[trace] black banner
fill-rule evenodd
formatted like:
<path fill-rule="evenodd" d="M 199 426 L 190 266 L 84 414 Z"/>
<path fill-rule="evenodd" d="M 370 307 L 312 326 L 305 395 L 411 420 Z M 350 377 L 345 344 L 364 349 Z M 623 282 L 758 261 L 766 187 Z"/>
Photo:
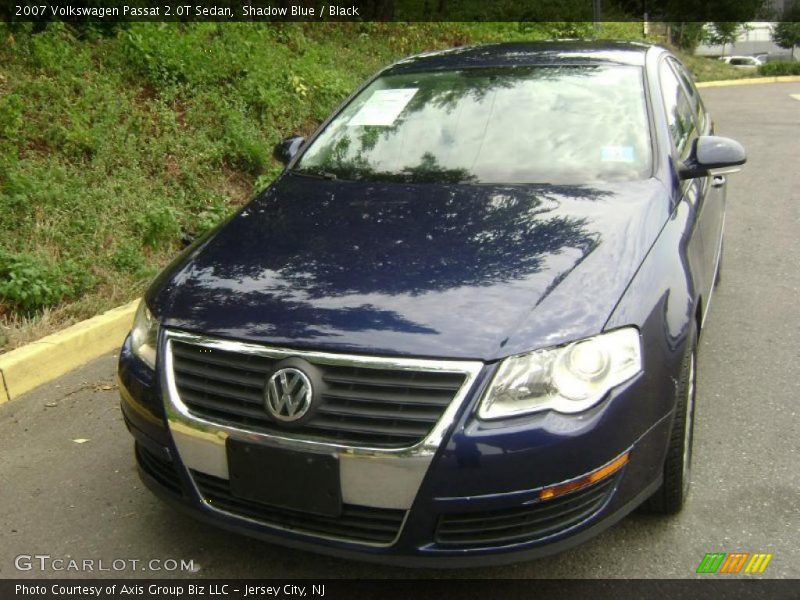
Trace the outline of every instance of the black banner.
<path fill-rule="evenodd" d="M 423 580 L 127 580 L 0 580 L 0 598 L 6 600 L 32 598 L 43 600 L 85 600 L 97 598 L 105 600 L 170 600 L 191 598 L 198 600 L 238 600 L 248 598 L 287 600 L 303 598 L 333 600 L 377 599 L 386 600 L 440 600 L 451 598 L 483 600 L 497 598 L 508 600 L 539 598 L 590 598 L 594 600 L 620 600 L 625 599 L 724 598 L 728 600 L 795 600 L 800 592 L 800 582 L 788 580 L 739 579 L 732 580 L 714 576 L 714 579 L 688 580 L 477 580 L 453 579 Z"/>
<path fill-rule="evenodd" d="M 636 21 L 687 22 L 727 22 L 792 20 L 794 2 L 771 2 L 767 0 L 718 0 L 714 2 L 698 2 L 694 0 L 564 0 L 557 2 L 542 0 L 354 0 L 323 1 L 319 0 L 3 0 L 0 4 L 0 16 L 12 22 L 63 20 L 70 22 L 201 21 L 224 22 L 269 21 L 342 22 L 355 21 L 449 21 L 564 22 Z"/>

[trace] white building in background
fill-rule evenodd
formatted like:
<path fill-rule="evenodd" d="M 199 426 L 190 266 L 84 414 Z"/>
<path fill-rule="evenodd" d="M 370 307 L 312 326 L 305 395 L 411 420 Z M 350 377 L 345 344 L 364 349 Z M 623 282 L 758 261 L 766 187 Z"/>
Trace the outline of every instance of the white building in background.
<path fill-rule="evenodd" d="M 723 55 L 723 45 L 710 45 L 703 43 L 696 48 L 695 55 L 702 56 L 716 57 L 723 56 L 749 56 L 766 53 L 772 57 L 790 57 L 791 53 L 788 49 L 781 48 L 772 42 L 771 35 L 772 28 L 775 23 L 769 22 L 749 22 L 733 44 L 725 44 Z"/>

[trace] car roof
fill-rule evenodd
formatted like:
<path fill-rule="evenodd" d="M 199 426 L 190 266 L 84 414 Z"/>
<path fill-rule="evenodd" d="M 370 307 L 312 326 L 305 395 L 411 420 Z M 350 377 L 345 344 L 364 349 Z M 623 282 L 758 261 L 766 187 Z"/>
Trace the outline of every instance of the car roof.
<path fill-rule="evenodd" d="M 386 72 L 395 73 L 414 71 L 449 70 L 480 67 L 568 64 L 584 64 L 611 63 L 641 66 L 645 65 L 645 56 L 648 50 L 657 47 L 650 44 L 622 41 L 548 41 L 544 42 L 516 42 L 454 48 L 446 50 L 423 53 L 405 58 L 390 66 Z"/>

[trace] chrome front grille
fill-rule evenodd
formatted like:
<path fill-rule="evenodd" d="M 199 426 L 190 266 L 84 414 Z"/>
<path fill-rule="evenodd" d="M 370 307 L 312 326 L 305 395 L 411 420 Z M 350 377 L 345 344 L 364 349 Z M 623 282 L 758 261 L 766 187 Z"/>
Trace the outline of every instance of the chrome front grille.
<path fill-rule="evenodd" d="M 207 420 L 259 432 L 346 445 L 386 448 L 411 447 L 425 439 L 432 430 L 465 383 L 468 373 L 458 371 L 390 368 L 383 364 L 336 364 L 335 359 L 315 360 L 313 353 L 298 355 L 321 369 L 323 386 L 319 406 L 311 419 L 300 426 L 288 428 L 272 420 L 264 408 L 264 386 L 279 358 L 263 353 L 246 353 L 176 339 L 171 341 L 172 364 L 175 387 L 180 399 L 192 415 Z"/>

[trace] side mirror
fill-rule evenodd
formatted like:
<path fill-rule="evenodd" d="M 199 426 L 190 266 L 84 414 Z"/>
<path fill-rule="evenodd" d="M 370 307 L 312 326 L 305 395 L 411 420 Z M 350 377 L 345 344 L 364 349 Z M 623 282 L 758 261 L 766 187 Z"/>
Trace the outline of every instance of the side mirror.
<path fill-rule="evenodd" d="M 695 139 L 690 155 L 680 168 L 679 172 L 681 179 L 688 179 L 710 175 L 716 175 L 736 172 L 740 170 L 740 166 L 746 162 L 746 152 L 743 146 L 736 141 L 728 138 L 716 136 L 701 136 Z"/>
<path fill-rule="evenodd" d="M 293 136 L 280 141 L 274 148 L 273 155 L 277 160 L 281 161 L 284 165 L 288 164 L 297 153 L 305 141 L 304 136 Z"/>

